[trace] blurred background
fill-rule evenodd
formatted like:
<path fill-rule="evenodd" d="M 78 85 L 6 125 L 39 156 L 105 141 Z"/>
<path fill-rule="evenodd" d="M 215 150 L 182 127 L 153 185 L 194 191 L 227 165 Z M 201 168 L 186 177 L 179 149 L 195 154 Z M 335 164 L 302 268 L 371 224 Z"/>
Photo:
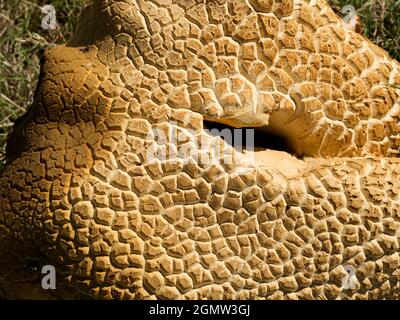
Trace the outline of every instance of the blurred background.
<path fill-rule="evenodd" d="M 26 111 L 32 102 L 39 72 L 39 62 L 40 50 L 56 44 L 64 43 L 71 35 L 83 9 L 91 0 L 0 0 L 0 168 L 4 163 L 4 150 L 6 138 L 14 120 Z M 358 31 L 369 38 L 378 45 L 386 49 L 392 57 L 400 61 L 400 0 L 328 0 L 332 7 L 339 16 L 345 17 L 350 13 L 342 10 L 347 4 L 354 7 L 358 22 L 357 27 Z M 43 29 L 41 25 L 44 14 L 40 8 L 46 5 L 53 5 L 56 11 L 57 29 Z"/>

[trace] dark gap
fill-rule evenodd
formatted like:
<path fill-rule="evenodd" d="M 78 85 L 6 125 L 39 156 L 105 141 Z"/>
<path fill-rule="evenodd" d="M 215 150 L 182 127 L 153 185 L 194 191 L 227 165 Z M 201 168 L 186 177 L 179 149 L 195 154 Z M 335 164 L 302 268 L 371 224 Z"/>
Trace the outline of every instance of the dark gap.
<path fill-rule="evenodd" d="M 291 154 L 295 154 L 294 150 L 293 150 L 288 142 L 285 138 L 275 134 L 270 131 L 268 127 L 250 127 L 241 129 L 254 129 L 254 149 L 255 151 L 263 149 L 267 149 L 287 152 L 287 153 Z M 203 122 L 204 128 L 210 130 L 215 129 L 220 132 L 224 129 L 228 129 L 234 138 L 234 130 L 237 129 L 228 125 L 204 120 Z M 246 135 L 245 130 L 243 130 L 242 137 L 242 145 L 245 146 L 246 144 Z M 236 141 L 232 141 L 232 145 Z M 220 137 L 225 140 L 223 136 Z M 225 141 L 228 143 L 231 141 Z"/>

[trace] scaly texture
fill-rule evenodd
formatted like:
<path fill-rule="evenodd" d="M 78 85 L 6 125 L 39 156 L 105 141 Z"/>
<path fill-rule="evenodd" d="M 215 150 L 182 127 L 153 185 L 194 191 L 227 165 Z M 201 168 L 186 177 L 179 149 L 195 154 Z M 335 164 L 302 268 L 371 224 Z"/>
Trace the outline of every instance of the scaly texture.
<path fill-rule="evenodd" d="M 342 299 L 400 298 L 399 246 L 400 230 L 400 161 L 397 157 L 400 144 L 399 109 L 400 65 L 368 40 L 346 28 L 324 0 L 196 0 L 96 0 L 86 11 L 76 34 L 67 45 L 48 50 L 44 55 L 41 76 L 33 106 L 16 124 L 8 145 L 8 163 L 0 178 L 0 286 L 7 297 L 73 297 L 187 299 Z M 276 163 L 276 154 L 266 152 L 257 167 L 249 167 L 245 155 L 203 129 L 203 119 L 241 127 L 266 126 L 289 140 L 297 154 L 306 155 L 305 159 L 296 159 L 282 152 L 277 157 L 291 163 L 285 167 Z M 40 288 L 40 275 L 28 269 L 36 261 L 36 265 L 53 264 L 57 270 L 57 291 L 46 291 Z M 350 288 L 342 286 L 346 266 L 354 267 L 358 281 Z M 214 162 L 209 151 L 218 146 L 227 152 Z M 178 141 L 159 132 L 177 132 Z M 234 162 L 223 161 L 227 153 L 234 156 Z M 200 137 L 202 146 L 194 145 Z"/>

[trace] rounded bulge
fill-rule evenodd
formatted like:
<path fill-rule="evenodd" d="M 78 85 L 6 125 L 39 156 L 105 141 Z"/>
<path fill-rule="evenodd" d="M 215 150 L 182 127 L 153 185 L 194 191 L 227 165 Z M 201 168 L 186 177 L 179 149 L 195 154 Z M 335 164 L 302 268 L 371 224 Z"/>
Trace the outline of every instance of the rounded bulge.
<path fill-rule="evenodd" d="M 35 274 L 26 269 L 31 258 L 43 264 L 55 262 L 54 257 L 59 257 L 55 238 L 60 230 L 52 224 L 59 218 L 60 212 L 66 212 L 65 208 L 72 208 L 64 194 L 70 184 L 89 176 L 95 158 L 99 156 L 102 139 L 108 134 L 107 119 L 114 102 L 113 96 L 121 95 L 117 90 L 117 85 L 112 82 L 109 69 L 97 60 L 97 48 L 93 46 L 83 47 L 70 47 L 63 45 L 46 50 L 42 59 L 41 73 L 34 102 L 28 112 L 18 120 L 9 139 L 7 152 L 8 162 L 0 177 L 0 227 L 2 231 L 0 238 L 0 268 L 2 275 L 11 275 L 0 280 L 0 288 L 4 288 L 7 294 L 20 298 L 47 297 L 40 288 L 40 282 Z M 26 279 L 21 285 L 14 283 L 13 279 Z M 56 294 L 70 295 L 57 290 Z"/>
<path fill-rule="evenodd" d="M 113 84 L 108 66 L 103 65 L 97 58 L 97 46 L 73 47 L 61 45 L 46 50 L 42 58 L 40 77 L 33 104 L 25 115 L 18 119 L 15 125 L 7 147 L 7 154 L 9 161 L 18 158 L 22 152 L 33 152 L 49 148 L 55 151 L 60 150 L 67 152 L 68 149 L 83 146 L 94 133 L 102 128 L 101 122 L 106 121 L 107 116 L 112 107 L 112 97 L 118 95 L 117 84 Z"/>
<path fill-rule="evenodd" d="M 109 76 L 108 68 L 101 64 L 96 57 L 97 49 L 95 46 L 80 47 L 69 47 L 65 45 L 61 45 L 48 50 L 45 53 L 42 64 L 42 78 L 39 84 L 38 93 L 35 106 L 39 123 L 45 122 L 45 118 L 50 122 L 64 122 L 70 124 L 92 121 L 96 110 L 96 104 L 90 102 L 94 99 L 99 99 L 101 94 L 103 98 L 107 98 L 105 90 L 100 89 Z"/>

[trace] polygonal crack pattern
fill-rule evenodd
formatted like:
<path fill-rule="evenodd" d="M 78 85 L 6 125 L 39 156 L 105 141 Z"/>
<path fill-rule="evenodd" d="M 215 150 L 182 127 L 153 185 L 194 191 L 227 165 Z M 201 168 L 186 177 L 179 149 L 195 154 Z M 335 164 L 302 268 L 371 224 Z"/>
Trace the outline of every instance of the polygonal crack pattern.
<path fill-rule="evenodd" d="M 9 141 L 8 163 L 0 177 L 0 287 L 7 297 L 81 297 L 140 299 L 363 299 L 400 297 L 399 248 L 400 226 L 400 161 L 396 158 L 400 142 L 399 114 L 400 78 L 399 64 L 363 37 L 347 29 L 324 1 L 276 0 L 171 0 L 125 1 L 98 0 L 87 10 L 75 36 L 68 45 L 56 47 L 45 52 L 40 81 L 33 106 L 17 124 Z M 238 127 L 254 127 L 272 125 L 277 132 L 296 132 L 289 137 L 299 153 L 309 156 L 298 160 L 298 173 L 290 176 L 271 166 L 242 169 L 244 156 L 218 137 L 208 134 L 203 127 L 203 120 L 220 122 Z M 57 290 L 42 291 L 37 275 L 25 268 L 33 257 L 38 257 L 40 264 L 53 264 L 57 271 Z M 232 163 L 197 161 L 200 155 L 206 160 L 211 146 L 219 146 L 237 156 Z M 343 285 L 347 265 L 354 267 L 357 282 L 349 288 Z M 172 131 L 179 133 L 179 143 L 159 134 Z M 200 148 L 192 142 L 200 136 L 205 143 Z"/>

